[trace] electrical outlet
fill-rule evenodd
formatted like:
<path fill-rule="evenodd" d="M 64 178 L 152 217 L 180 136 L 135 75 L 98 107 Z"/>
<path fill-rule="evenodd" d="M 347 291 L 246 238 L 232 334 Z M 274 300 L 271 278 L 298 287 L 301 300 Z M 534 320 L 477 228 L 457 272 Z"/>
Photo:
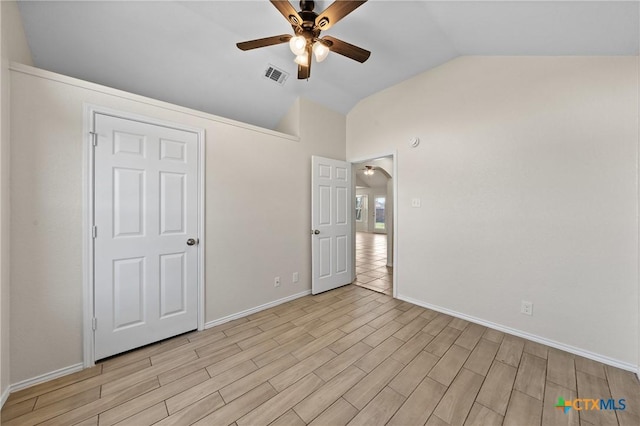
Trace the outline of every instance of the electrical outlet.
<path fill-rule="evenodd" d="M 280 277 L 275 277 L 274 280 L 274 287 L 279 287 L 281 282 L 280 281 Z"/>
<path fill-rule="evenodd" d="M 528 301 L 524 301 L 524 299 L 521 303 L 521 312 L 522 314 L 532 316 L 533 314 L 533 303 Z"/>
<path fill-rule="evenodd" d="M 298 272 L 294 272 L 292 275 L 292 282 L 295 283 L 299 282 L 299 274 Z"/>

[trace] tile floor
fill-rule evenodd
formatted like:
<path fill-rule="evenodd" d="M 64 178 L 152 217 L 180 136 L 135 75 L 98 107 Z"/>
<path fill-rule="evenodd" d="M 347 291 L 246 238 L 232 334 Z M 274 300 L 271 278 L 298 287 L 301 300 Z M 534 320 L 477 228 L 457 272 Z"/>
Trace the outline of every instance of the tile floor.
<path fill-rule="evenodd" d="M 357 232 L 355 241 L 356 251 L 356 280 L 353 284 L 378 292 L 392 296 L 393 268 L 386 266 L 387 258 L 387 235 L 371 233 Z"/>

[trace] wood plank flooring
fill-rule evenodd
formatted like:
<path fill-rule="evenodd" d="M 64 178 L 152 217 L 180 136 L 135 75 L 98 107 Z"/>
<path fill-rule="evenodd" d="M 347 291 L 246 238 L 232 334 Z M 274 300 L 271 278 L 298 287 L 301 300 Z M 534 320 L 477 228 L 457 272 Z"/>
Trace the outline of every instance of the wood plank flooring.
<path fill-rule="evenodd" d="M 309 296 L 200 332 L 190 333 L 107 360 L 89 369 L 11 394 L 1 413 L 2 425 L 205 425 L 519 425 L 640 425 L 640 386 L 634 374 L 422 308 L 352 284 L 317 296 Z M 626 398 L 626 411 L 570 411 L 566 414 L 555 407 L 559 397 L 569 400 L 576 398 Z"/>

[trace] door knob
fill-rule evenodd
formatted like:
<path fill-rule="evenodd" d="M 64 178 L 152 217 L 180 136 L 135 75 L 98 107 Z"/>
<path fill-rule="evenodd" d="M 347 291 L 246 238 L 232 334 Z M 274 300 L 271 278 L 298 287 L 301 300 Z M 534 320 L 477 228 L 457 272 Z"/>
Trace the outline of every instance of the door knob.
<path fill-rule="evenodd" d="M 187 240 L 187 245 L 192 246 L 196 244 L 196 240 L 192 238 L 191 238 Z"/>
<path fill-rule="evenodd" d="M 316 235 L 320 234 L 320 231 L 316 229 L 313 233 Z"/>

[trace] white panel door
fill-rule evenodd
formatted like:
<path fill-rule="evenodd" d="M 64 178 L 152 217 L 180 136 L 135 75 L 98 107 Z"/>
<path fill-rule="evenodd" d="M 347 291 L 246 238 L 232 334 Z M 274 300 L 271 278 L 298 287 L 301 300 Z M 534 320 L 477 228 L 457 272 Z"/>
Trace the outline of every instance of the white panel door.
<path fill-rule="evenodd" d="M 94 314 L 97 321 L 95 333 L 95 358 L 100 359 L 192 330 L 197 329 L 198 307 L 197 293 L 198 247 L 198 134 L 190 132 L 96 113 L 93 131 L 98 135 L 94 159 L 94 205 L 96 233 L 94 240 Z"/>
<path fill-rule="evenodd" d="M 352 207 L 351 164 L 343 161 L 313 156 L 312 161 L 312 293 L 316 294 L 327 291 L 352 282 Z"/>

